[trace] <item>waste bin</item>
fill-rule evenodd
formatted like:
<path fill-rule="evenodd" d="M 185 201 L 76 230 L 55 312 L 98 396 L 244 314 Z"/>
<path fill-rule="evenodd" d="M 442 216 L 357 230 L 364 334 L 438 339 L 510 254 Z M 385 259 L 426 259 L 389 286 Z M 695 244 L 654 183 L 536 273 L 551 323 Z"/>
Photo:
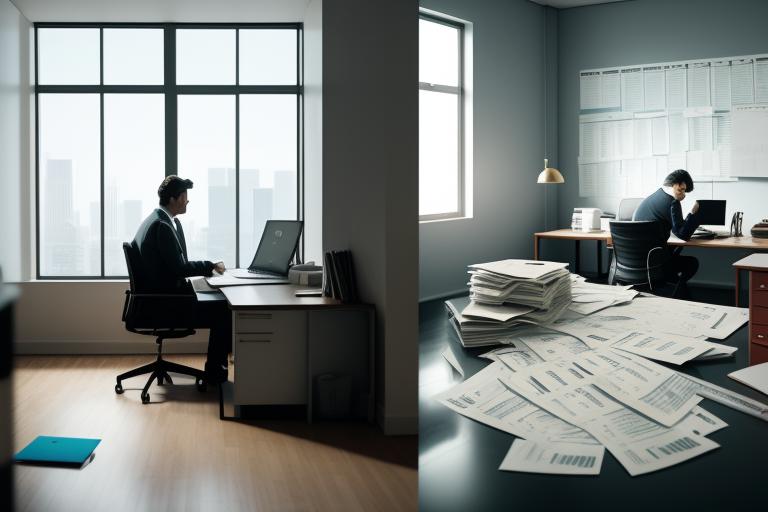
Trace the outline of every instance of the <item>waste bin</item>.
<path fill-rule="evenodd" d="M 318 417 L 322 419 L 343 419 L 351 417 L 351 402 L 352 380 L 351 376 L 347 374 L 337 374 L 330 373 L 316 376 L 315 387 L 317 391 L 317 402 L 315 410 Z"/>

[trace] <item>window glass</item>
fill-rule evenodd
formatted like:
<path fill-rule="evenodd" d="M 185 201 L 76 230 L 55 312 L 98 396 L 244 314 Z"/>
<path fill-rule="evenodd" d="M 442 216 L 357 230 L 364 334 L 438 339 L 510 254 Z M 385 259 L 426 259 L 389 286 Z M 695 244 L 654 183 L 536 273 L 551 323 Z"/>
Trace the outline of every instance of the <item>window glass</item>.
<path fill-rule="evenodd" d="M 164 97 L 160 94 L 107 94 L 104 98 L 104 173 L 105 177 L 104 196 L 105 276 L 121 276 L 128 275 L 121 243 L 132 241 L 142 220 L 158 205 L 157 189 L 164 176 L 165 157 L 164 150 Z"/>
<path fill-rule="evenodd" d="M 180 29 L 176 31 L 177 58 L 177 85 L 235 85 L 236 67 L 236 35 L 234 29 Z"/>
<path fill-rule="evenodd" d="M 428 215 L 459 212 L 459 180 L 460 176 L 459 143 L 459 95 L 420 90 L 419 105 L 419 215 Z"/>
<path fill-rule="evenodd" d="M 178 176 L 194 181 L 194 188 L 188 192 L 190 202 L 187 211 L 180 219 L 183 225 L 190 260 L 223 260 L 227 267 L 235 267 L 235 225 L 236 221 L 235 198 L 235 97 L 231 95 L 180 95 L 178 101 Z"/>
<path fill-rule="evenodd" d="M 100 83 L 100 36 L 98 28 L 40 28 L 37 33 L 38 43 L 38 83 L 45 85 L 96 85 Z"/>
<path fill-rule="evenodd" d="M 239 34 L 239 83 L 245 85 L 295 85 L 297 81 L 297 31 L 293 29 L 240 29 Z"/>
<path fill-rule="evenodd" d="M 164 38 L 162 29 L 104 29 L 104 83 L 110 85 L 162 85 L 164 81 L 163 63 L 164 59 Z"/>
<path fill-rule="evenodd" d="M 460 38 L 460 32 L 458 28 L 420 18 L 419 25 L 419 81 L 427 83 L 454 86 L 459 86 Z"/>
<path fill-rule="evenodd" d="M 240 95 L 240 263 L 244 266 L 251 262 L 267 219 L 289 220 L 297 218 L 297 103 L 295 95 Z"/>
<path fill-rule="evenodd" d="M 39 185 L 40 273 L 49 276 L 98 276 L 101 271 L 101 242 L 100 157 L 100 100 L 98 94 L 40 94 L 38 98 L 39 114 Z"/>

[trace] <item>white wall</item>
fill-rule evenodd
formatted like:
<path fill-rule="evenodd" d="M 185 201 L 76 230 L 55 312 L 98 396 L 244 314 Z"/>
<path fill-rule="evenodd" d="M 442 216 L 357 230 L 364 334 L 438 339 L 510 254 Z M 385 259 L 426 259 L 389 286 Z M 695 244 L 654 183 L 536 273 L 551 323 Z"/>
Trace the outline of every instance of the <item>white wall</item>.
<path fill-rule="evenodd" d="M 5 281 L 18 281 L 29 275 L 29 236 L 31 232 L 28 202 L 21 200 L 30 196 L 29 174 L 30 134 L 29 112 L 30 100 L 30 37 L 31 23 L 7 0 L 0 0 L 0 220 L 0 263 Z"/>
<path fill-rule="evenodd" d="M 386 433 L 417 433 L 417 347 L 418 315 L 417 311 L 418 247 L 417 217 L 418 189 L 418 6 L 416 0 L 391 0 L 384 2 L 372 0 L 323 0 L 323 75 L 323 249 L 350 249 L 353 254 L 359 288 L 363 301 L 375 304 L 377 312 L 376 378 L 380 420 Z"/>
<path fill-rule="evenodd" d="M 525 0 L 421 0 L 420 6 L 473 23 L 474 186 L 473 218 L 423 223 L 419 227 L 420 249 L 420 299 L 425 300 L 467 290 L 467 264 L 510 258 L 531 258 L 533 254 L 532 232 L 544 229 L 544 185 L 538 185 L 535 180 L 543 167 L 544 149 L 544 78 L 547 67 L 554 74 L 557 68 L 545 65 L 544 22 L 546 8 Z M 549 136 L 548 151 L 551 165 L 558 166 L 555 133 L 555 76 L 550 78 Z M 558 189 L 550 184 L 548 201 L 550 223 L 554 216 Z M 556 35 L 556 18 L 553 11 L 547 33 L 550 42 Z M 556 50 L 552 44 L 547 61 L 556 63 Z M 566 181 L 572 175 L 565 169 Z"/>
<path fill-rule="evenodd" d="M 305 261 L 315 261 L 317 265 L 322 265 L 322 128 L 322 0 L 311 0 L 304 16 L 304 181 L 305 226 L 304 235 Z"/>

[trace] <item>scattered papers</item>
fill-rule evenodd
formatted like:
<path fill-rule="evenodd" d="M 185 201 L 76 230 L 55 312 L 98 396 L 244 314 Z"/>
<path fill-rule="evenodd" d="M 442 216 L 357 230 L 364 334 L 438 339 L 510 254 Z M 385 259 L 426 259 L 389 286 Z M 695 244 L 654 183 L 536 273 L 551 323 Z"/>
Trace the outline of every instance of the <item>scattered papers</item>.
<path fill-rule="evenodd" d="M 609 307 L 627 303 L 633 300 L 640 293 L 627 286 L 622 287 L 588 283 L 581 276 L 571 275 L 572 285 L 571 291 L 572 297 L 572 302 L 569 308 L 572 311 L 584 315 L 588 315 Z"/>
<path fill-rule="evenodd" d="M 558 474 L 599 474 L 605 448 L 634 476 L 670 467 L 719 447 L 706 436 L 728 425 L 699 405 L 704 397 L 768 421 L 768 405 L 659 365 L 652 360 L 678 365 L 731 356 L 737 348 L 709 341 L 727 338 L 749 320 L 747 309 L 675 300 L 638 293 L 630 288 L 587 283 L 582 277 L 569 274 L 563 264 L 544 262 L 538 267 L 521 260 L 506 260 L 470 266 L 470 297 L 445 301 L 451 322 L 463 346 L 504 345 L 479 356 L 492 361 L 486 368 L 434 398 L 462 415 L 517 437 L 500 466 L 501 470 Z M 455 356 L 449 348 L 442 355 L 448 360 Z"/>
<path fill-rule="evenodd" d="M 604 446 L 559 443 L 554 445 L 546 445 L 533 441 L 516 438 L 499 468 L 501 470 L 553 474 L 580 475 L 598 475 L 601 469 L 604 452 Z"/>
<path fill-rule="evenodd" d="M 450 346 L 446 346 L 445 350 L 442 353 L 442 355 L 451 366 L 464 378 L 464 371 L 456 356 Z"/>
<path fill-rule="evenodd" d="M 544 442 L 567 442 L 583 444 L 597 444 L 594 438 L 578 427 L 569 424 L 509 390 L 500 380 L 500 376 L 512 372 L 506 366 L 498 362 L 494 362 L 482 370 L 458 385 L 435 396 L 438 401 L 460 414 L 479 422 L 521 438 L 538 440 Z"/>
<path fill-rule="evenodd" d="M 499 377 L 507 387 L 547 411 L 571 424 L 578 426 L 590 434 L 608 449 L 632 476 L 643 474 L 665 468 L 690 459 L 718 447 L 718 443 L 676 427 L 667 427 L 640 414 L 605 394 L 595 383 L 596 377 L 578 363 L 586 362 L 582 360 L 577 363 L 550 362 L 504 374 Z M 665 404 L 646 402 L 656 413 L 660 412 Z M 599 361 L 593 361 L 590 369 L 601 365 Z M 687 403 L 679 408 L 687 408 Z"/>
<path fill-rule="evenodd" d="M 696 391 L 699 395 L 739 411 L 756 417 L 764 421 L 768 421 L 768 405 L 739 394 L 689 375 L 679 373 L 679 375 L 697 385 Z"/>
<path fill-rule="evenodd" d="M 757 365 L 748 367 L 728 374 L 729 377 L 764 394 L 768 394 L 768 363 L 763 363 Z"/>

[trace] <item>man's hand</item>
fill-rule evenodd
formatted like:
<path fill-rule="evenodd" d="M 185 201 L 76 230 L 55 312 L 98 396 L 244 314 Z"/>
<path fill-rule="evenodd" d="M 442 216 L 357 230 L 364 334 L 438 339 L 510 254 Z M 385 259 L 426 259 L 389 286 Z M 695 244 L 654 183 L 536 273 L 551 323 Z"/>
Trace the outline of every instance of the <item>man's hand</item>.
<path fill-rule="evenodd" d="M 699 204 L 697 200 L 693 205 L 691 211 L 692 214 L 696 214 L 697 213 L 699 209 Z"/>
<path fill-rule="evenodd" d="M 224 274 L 226 268 L 223 262 L 219 261 L 221 262 L 217 262 L 214 266 L 214 271 L 220 274 Z"/>

